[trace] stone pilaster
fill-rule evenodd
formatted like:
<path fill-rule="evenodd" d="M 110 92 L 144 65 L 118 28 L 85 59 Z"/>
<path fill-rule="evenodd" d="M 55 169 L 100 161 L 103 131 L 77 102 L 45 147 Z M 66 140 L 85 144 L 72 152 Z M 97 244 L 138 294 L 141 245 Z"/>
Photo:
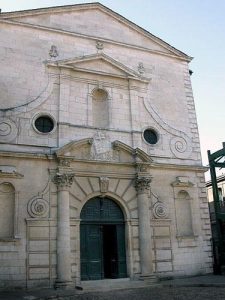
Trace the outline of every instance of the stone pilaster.
<path fill-rule="evenodd" d="M 58 207 L 57 230 L 57 277 L 55 287 L 58 288 L 65 288 L 71 285 L 71 261 L 70 238 L 70 217 L 69 194 L 69 189 L 73 182 L 74 174 L 72 173 L 65 173 L 63 174 L 57 173 L 54 178 L 54 181 L 57 186 L 58 190 Z"/>
<path fill-rule="evenodd" d="M 151 176 L 147 175 L 138 174 L 136 178 L 135 185 L 137 192 L 138 207 L 139 227 L 139 241 L 140 255 L 141 277 L 143 279 L 151 277 L 153 271 L 152 268 L 152 253 L 151 232 L 150 228 L 149 197 L 149 193 L 151 180 Z"/>

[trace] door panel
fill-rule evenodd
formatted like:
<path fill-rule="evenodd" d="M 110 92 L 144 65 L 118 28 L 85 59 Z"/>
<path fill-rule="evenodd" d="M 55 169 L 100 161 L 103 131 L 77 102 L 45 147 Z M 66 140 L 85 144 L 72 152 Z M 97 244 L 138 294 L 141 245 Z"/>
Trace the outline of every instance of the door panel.
<path fill-rule="evenodd" d="M 102 242 L 100 226 L 98 225 L 93 225 L 81 224 L 81 280 L 92 280 L 101 279 L 102 277 Z"/>
<path fill-rule="evenodd" d="M 122 225 L 116 225 L 117 239 L 118 264 L 118 276 L 119 278 L 123 278 L 127 276 L 126 256 L 125 237 L 125 231 L 124 224 L 120 224 Z"/>

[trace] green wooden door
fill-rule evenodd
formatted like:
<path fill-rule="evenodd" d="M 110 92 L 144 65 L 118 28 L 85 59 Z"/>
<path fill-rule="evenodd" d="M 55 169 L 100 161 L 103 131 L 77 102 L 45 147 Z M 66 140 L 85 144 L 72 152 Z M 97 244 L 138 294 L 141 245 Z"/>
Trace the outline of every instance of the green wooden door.
<path fill-rule="evenodd" d="M 81 272 L 82 280 L 94 280 L 101 279 L 102 277 L 102 249 L 101 240 L 102 242 L 100 226 L 98 225 L 81 224 L 81 232 L 80 236 L 81 242 Z"/>
<path fill-rule="evenodd" d="M 127 276 L 126 256 L 125 239 L 125 233 L 124 226 L 123 224 L 119 224 L 117 225 L 116 226 L 117 238 L 117 242 L 118 260 L 118 278 L 123 278 Z"/>
<path fill-rule="evenodd" d="M 81 280 L 94 280 L 108 278 L 121 278 L 127 276 L 126 267 L 125 229 L 123 213 L 118 205 L 112 200 L 107 198 L 103 199 L 98 197 L 88 201 L 82 210 L 81 215 L 80 235 L 81 265 Z"/>

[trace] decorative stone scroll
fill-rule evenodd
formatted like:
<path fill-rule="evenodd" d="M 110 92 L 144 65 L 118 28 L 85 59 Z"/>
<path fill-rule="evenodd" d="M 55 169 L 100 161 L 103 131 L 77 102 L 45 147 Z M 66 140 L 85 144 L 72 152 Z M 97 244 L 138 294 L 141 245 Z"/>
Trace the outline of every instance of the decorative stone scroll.
<path fill-rule="evenodd" d="M 109 182 L 109 178 L 107 177 L 101 177 L 99 178 L 100 182 L 100 191 L 103 193 L 107 193 L 108 191 Z"/>
<path fill-rule="evenodd" d="M 187 159 L 190 157 L 192 150 L 192 143 L 191 139 L 185 132 L 180 130 L 179 128 L 175 128 L 166 122 L 160 115 L 160 114 L 152 104 L 152 102 L 149 98 L 145 97 L 146 98 L 143 98 L 144 102 L 144 106 L 156 123 L 168 133 L 171 134 L 170 143 L 170 149 L 172 153 L 176 158 L 183 159 Z"/>
<path fill-rule="evenodd" d="M 33 197 L 28 203 L 27 209 L 30 216 L 34 218 L 43 218 L 48 216 L 49 210 L 49 204 L 47 201 L 40 197 Z"/>
<path fill-rule="evenodd" d="M 151 190 L 151 194 L 152 210 L 152 214 L 154 219 L 167 219 L 168 217 L 168 209 L 166 205 L 163 201 L 160 200 L 159 196 L 154 193 Z"/>
<path fill-rule="evenodd" d="M 153 177 L 149 176 L 137 175 L 135 182 L 135 187 L 138 193 L 148 193 L 148 192 L 150 189 L 150 185 L 152 178 Z"/>
<path fill-rule="evenodd" d="M 75 174 L 73 173 L 66 173 L 60 174 L 62 173 L 58 173 L 54 176 L 53 181 L 58 187 L 59 188 L 68 188 L 72 186 L 70 185 L 72 185 Z"/>
<path fill-rule="evenodd" d="M 145 72 L 145 69 L 143 63 L 141 62 L 139 62 L 138 67 L 138 71 L 142 76 Z"/>
<path fill-rule="evenodd" d="M 176 157 L 179 158 L 184 158 L 182 159 L 188 158 L 191 152 L 190 141 L 189 143 L 187 136 L 186 138 L 178 136 L 174 136 L 170 141 L 170 146 L 171 150 Z"/>
<path fill-rule="evenodd" d="M 153 205 L 152 214 L 153 212 L 153 217 L 156 219 L 166 219 L 168 217 L 168 213 L 167 208 L 163 202 L 157 202 Z"/>
<path fill-rule="evenodd" d="M 18 129 L 16 125 L 13 121 L 8 118 L 0 118 L 0 141 L 3 142 L 9 142 L 13 140 L 17 137 L 18 133 Z"/>

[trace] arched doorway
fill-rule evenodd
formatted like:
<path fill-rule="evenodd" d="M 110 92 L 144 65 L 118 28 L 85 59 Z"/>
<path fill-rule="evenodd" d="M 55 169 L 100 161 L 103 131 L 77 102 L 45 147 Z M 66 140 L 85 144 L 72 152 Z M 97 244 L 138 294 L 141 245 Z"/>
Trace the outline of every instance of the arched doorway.
<path fill-rule="evenodd" d="M 97 197 L 88 201 L 84 206 L 81 212 L 80 237 L 81 273 L 81 280 L 93 280 L 111 278 L 122 278 L 127 277 L 126 259 L 125 236 L 125 226 L 123 213 L 120 207 L 112 200 L 108 198 L 103 198 Z"/>

